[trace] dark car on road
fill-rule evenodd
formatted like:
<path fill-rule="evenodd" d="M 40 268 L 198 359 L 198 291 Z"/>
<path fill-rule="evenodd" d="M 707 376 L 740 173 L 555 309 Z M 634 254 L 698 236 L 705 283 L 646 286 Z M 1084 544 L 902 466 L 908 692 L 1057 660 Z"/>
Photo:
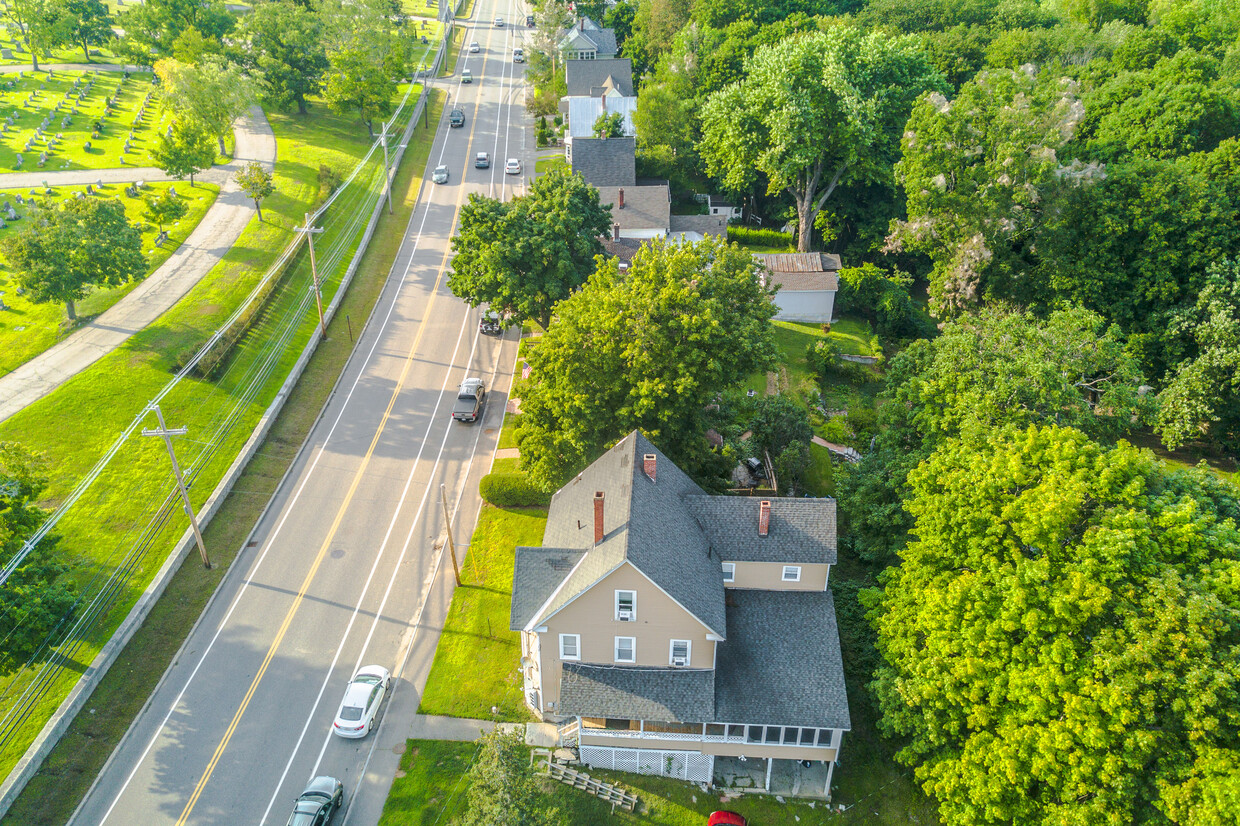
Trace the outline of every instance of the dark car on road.
<path fill-rule="evenodd" d="M 452 418 L 457 421 L 466 422 L 474 422 L 480 417 L 485 398 L 485 391 L 483 379 L 477 378 L 466 378 L 459 387 L 452 412 Z"/>
<path fill-rule="evenodd" d="M 465 124 L 465 117 L 464 113 L 460 108 L 451 110 L 449 119 L 450 127 L 463 127 Z"/>
<path fill-rule="evenodd" d="M 527 27 L 532 28 L 535 26 L 535 19 L 533 15 L 526 15 L 526 23 Z"/>
<path fill-rule="evenodd" d="M 320 776 L 313 779 L 295 802 L 294 809 L 287 826 L 327 826 L 331 821 L 335 813 L 342 806 L 344 794 L 342 782 L 331 776 Z"/>

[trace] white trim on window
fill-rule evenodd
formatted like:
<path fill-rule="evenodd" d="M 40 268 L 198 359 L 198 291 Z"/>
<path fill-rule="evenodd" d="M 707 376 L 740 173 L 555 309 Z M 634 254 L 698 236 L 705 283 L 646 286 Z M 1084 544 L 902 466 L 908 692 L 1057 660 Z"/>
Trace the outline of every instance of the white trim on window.
<path fill-rule="evenodd" d="M 615 617 L 616 621 L 631 622 L 636 620 L 636 590 L 615 590 Z"/>
<path fill-rule="evenodd" d="M 725 562 L 722 565 L 723 583 L 730 583 L 735 581 L 735 563 Z"/>
<path fill-rule="evenodd" d="M 636 637 L 615 636 L 614 641 L 614 660 L 618 663 L 635 663 L 635 655 Z M 623 655 L 627 652 L 627 656 Z"/>
<path fill-rule="evenodd" d="M 559 634 L 560 660 L 570 660 L 579 661 L 581 657 L 580 634 Z"/>
<path fill-rule="evenodd" d="M 784 565 L 783 568 L 782 580 L 786 582 L 799 582 L 801 579 L 801 566 Z"/>
<path fill-rule="evenodd" d="M 669 646 L 669 665 L 681 667 L 689 666 L 691 660 L 691 640 L 671 639 Z M 678 652 L 678 647 L 683 650 Z"/>

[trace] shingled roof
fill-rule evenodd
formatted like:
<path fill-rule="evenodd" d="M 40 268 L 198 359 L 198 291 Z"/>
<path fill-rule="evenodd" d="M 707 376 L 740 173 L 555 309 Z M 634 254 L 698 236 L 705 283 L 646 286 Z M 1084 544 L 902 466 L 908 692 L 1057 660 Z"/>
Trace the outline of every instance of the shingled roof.
<path fill-rule="evenodd" d="M 841 265 L 840 257 L 825 253 L 779 253 L 777 254 L 755 254 L 754 259 L 766 269 L 768 282 L 786 291 L 833 291 L 838 289 L 838 271 Z"/>
<path fill-rule="evenodd" d="M 561 714 L 670 722 L 702 722 L 713 719 L 715 708 L 715 673 L 708 669 L 599 666 L 565 662 L 562 669 L 559 708 Z"/>
<path fill-rule="evenodd" d="M 835 610 L 830 590 L 819 592 L 743 590 L 730 592 L 727 616 L 728 638 L 717 647 L 714 721 L 721 722 L 851 729 Z"/>
<path fill-rule="evenodd" d="M 836 503 L 834 499 L 772 499 L 768 534 L 762 538 L 758 534 L 760 499 L 756 497 L 714 496 L 690 496 L 684 501 L 716 552 L 726 561 L 779 562 L 809 564 L 820 563 L 835 564 L 837 560 L 836 533 Z"/>
<path fill-rule="evenodd" d="M 617 42 L 614 30 L 609 28 L 603 28 L 588 17 L 582 16 L 560 41 L 560 49 L 571 49 L 579 38 L 583 38 L 593 45 L 599 55 L 614 55 L 617 50 Z"/>
<path fill-rule="evenodd" d="M 573 171 L 579 173 L 586 182 L 596 187 L 609 186 L 636 186 L 635 164 L 636 139 L 632 137 L 606 138 L 607 139 L 575 137 L 571 144 L 571 163 Z"/>
<path fill-rule="evenodd" d="M 571 60 L 565 62 L 566 96 L 595 96 L 602 93 L 606 88 L 611 88 L 628 97 L 635 96 L 632 79 L 632 64 L 630 59 L 615 59 L 585 60 Z"/>
<path fill-rule="evenodd" d="M 556 589 L 577 566 L 585 554 L 585 550 L 575 549 L 532 547 L 518 547 L 515 561 L 513 595 L 511 607 L 510 626 L 513 630 L 522 629 L 538 610 L 552 595 Z"/>

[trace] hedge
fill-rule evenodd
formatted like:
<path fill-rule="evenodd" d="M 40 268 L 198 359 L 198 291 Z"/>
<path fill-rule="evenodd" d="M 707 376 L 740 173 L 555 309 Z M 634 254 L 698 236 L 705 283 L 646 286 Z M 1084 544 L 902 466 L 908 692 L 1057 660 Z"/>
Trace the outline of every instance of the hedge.
<path fill-rule="evenodd" d="M 526 473 L 492 473 L 483 477 L 480 483 L 480 494 L 485 501 L 498 507 L 549 506 L 552 494 L 541 490 L 531 482 Z"/>

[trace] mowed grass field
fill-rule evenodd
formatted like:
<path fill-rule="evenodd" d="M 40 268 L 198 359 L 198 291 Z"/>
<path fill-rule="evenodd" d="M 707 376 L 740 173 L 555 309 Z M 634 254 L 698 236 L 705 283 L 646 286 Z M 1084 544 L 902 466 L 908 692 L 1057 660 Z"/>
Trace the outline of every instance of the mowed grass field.
<path fill-rule="evenodd" d="M 146 184 L 140 197 L 132 198 L 125 194 L 126 184 L 108 184 L 101 188 L 92 187 L 97 194 L 85 196 L 117 199 L 123 204 L 130 223 L 142 228 L 143 253 L 146 257 L 148 275 L 158 269 L 188 237 L 218 196 L 219 187 L 213 184 L 161 183 Z M 36 304 L 19 291 L 20 286 L 4 260 L 0 256 L 0 298 L 7 309 L 0 310 L 0 375 L 6 374 L 45 350 L 72 332 L 62 304 Z M 59 202 L 85 192 L 86 186 L 53 187 L 50 196 L 40 189 L 38 196 L 31 196 L 29 190 L 0 190 L 0 217 L 7 215 L 6 204 L 22 217 L 17 221 L 6 221 L 8 227 L 0 228 L 0 239 L 25 230 L 30 223 L 29 198 L 48 199 Z M 160 227 L 144 218 L 145 198 L 165 195 L 170 189 L 186 201 L 189 211 L 181 220 L 164 225 L 169 237 L 159 248 L 155 244 Z M 139 281 L 94 291 L 75 305 L 79 319 L 87 319 L 102 313 L 134 289 Z M 20 205 L 16 200 L 19 195 L 28 203 Z"/>
<path fill-rule="evenodd" d="M 103 71 L 73 72 L 24 72 L 0 76 L 0 171 L 33 173 L 78 169 L 96 169 L 153 165 L 150 155 L 171 119 L 160 111 L 158 88 L 151 73 L 133 73 L 127 79 L 123 73 Z M 42 137 L 36 137 L 36 130 L 46 122 Z M 144 111 L 141 121 L 134 122 L 139 110 Z M 42 153 L 47 155 L 44 165 L 38 165 Z M 54 147 L 48 143 L 60 136 Z"/>
<path fill-rule="evenodd" d="M 331 189 L 323 181 L 343 180 L 370 148 L 366 127 L 353 115 L 332 115 L 320 101 L 313 101 L 311 115 L 267 113 L 279 144 L 274 193 L 264 203 L 265 222 L 253 220 L 223 259 L 172 311 L 51 394 L 0 424 L 0 440 L 13 440 L 46 457 L 50 482 L 46 505 L 53 505 L 73 488 L 142 409 L 163 388 L 184 357 L 207 340 L 257 284 L 291 238 L 292 231 Z M 192 493 L 199 507 L 237 453 L 317 324 L 303 284 L 275 292 L 261 321 L 244 336 L 220 376 L 210 379 L 187 377 L 161 404 L 170 426 L 188 425 L 191 434 L 177 446 L 182 465 L 196 477 Z M 171 479 L 167 456 L 157 439 L 130 439 L 81 501 L 59 524 L 60 548 L 82 588 L 98 588 L 98 580 L 121 564 L 168 491 Z M 50 715 L 150 581 L 186 525 L 178 512 L 153 536 L 150 553 L 130 561 L 132 571 L 104 621 L 83 637 L 54 686 L 28 714 L 29 724 L 0 751 L 0 776 L 8 773 Z M 368 215 L 345 200 L 337 212 L 344 217 L 336 226 L 348 231 L 342 254 L 347 258 Z M 32 676 L 27 671 L 0 678 L 0 696 L 14 696 Z M 280 319 L 292 314 L 298 319 L 293 336 L 274 342 Z M 363 187 L 374 195 L 379 191 L 381 152 Z M 250 382 L 258 382 L 255 397 L 238 408 L 236 400 Z M 343 229 L 333 228 L 320 237 L 325 252 Z M 213 431 L 231 428 L 208 450 Z M 329 301 L 339 283 L 328 282 L 323 301 Z"/>

